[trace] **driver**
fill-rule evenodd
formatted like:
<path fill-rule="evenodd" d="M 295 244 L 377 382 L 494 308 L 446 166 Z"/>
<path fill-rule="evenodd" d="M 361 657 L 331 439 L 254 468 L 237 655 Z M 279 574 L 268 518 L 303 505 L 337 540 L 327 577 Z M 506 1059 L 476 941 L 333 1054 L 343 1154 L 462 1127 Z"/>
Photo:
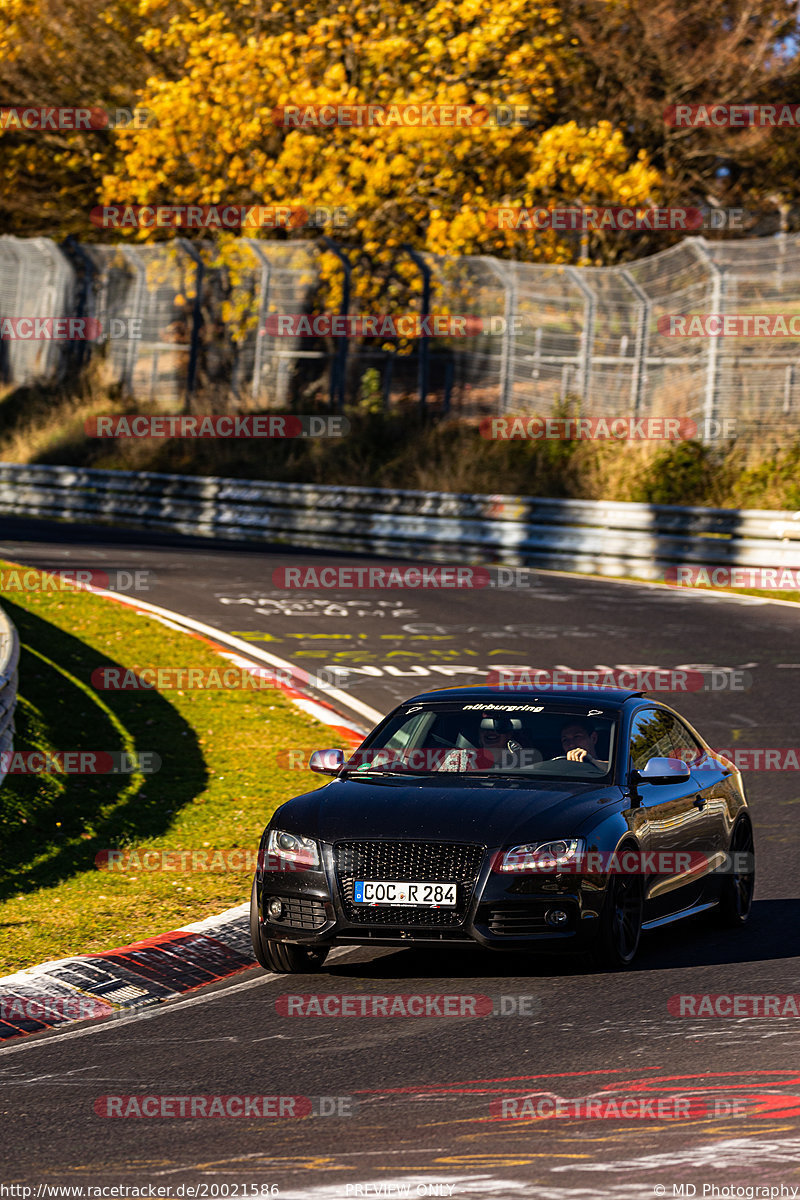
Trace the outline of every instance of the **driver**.
<path fill-rule="evenodd" d="M 587 721 L 579 718 L 571 719 L 561 728 L 561 742 L 566 758 L 571 761 L 588 762 L 604 771 L 608 769 L 609 762 L 597 759 L 596 750 L 598 734 Z"/>

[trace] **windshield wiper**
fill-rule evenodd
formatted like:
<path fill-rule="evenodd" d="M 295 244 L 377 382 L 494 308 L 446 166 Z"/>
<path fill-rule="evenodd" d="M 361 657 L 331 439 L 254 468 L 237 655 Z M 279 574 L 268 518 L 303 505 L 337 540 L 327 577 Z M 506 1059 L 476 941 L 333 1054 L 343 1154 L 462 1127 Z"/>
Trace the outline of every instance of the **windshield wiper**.
<path fill-rule="evenodd" d="M 375 774 L 405 776 L 426 776 L 436 773 L 431 771 L 421 770 L 417 770 L 406 767 L 399 768 L 396 766 L 378 764 L 369 766 L 367 769 L 351 768 L 344 771 L 347 775 L 358 777 L 364 777 Z"/>

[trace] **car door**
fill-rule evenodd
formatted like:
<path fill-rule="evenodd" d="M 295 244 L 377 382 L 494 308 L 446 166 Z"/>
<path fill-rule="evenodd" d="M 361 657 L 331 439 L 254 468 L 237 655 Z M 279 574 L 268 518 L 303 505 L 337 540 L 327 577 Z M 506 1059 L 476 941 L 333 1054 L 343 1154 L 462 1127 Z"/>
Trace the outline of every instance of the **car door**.
<path fill-rule="evenodd" d="M 696 802 L 703 818 L 703 833 L 712 867 L 722 862 L 729 847 L 730 831 L 730 811 L 736 807 L 735 767 L 723 758 L 710 754 L 683 722 L 679 722 L 687 740 L 685 756 L 691 767 L 693 779 L 697 790 Z M 720 877 L 709 870 L 705 877 L 706 893 L 703 899 L 717 899 L 720 886 Z"/>
<path fill-rule="evenodd" d="M 662 784 L 639 782 L 637 789 L 641 801 L 640 812 L 644 817 L 645 849 L 658 855 L 657 870 L 645 876 L 645 921 L 656 920 L 689 907 L 703 899 L 705 871 L 696 869 L 709 849 L 709 819 L 698 796 L 698 782 L 691 774 L 687 781 Z M 654 707 L 641 710 L 633 717 L 629 737 L 630 768 L 642 770 L 650 759 L 661 757 L 687 759 L 686 729 L 669 710 Z M 692 856 L 689 862 L 675 861 L 675 855 L 688 851 Z"/>

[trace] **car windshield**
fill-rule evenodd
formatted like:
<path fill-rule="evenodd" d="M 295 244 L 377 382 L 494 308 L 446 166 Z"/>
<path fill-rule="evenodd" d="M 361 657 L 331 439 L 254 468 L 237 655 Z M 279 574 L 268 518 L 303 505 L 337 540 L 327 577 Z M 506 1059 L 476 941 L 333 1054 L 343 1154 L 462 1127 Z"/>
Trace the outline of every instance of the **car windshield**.
<path fill-rule="evenodd" d="M 349 775 L 458 774 L 478 777 L 508 775 L 554 779 L 596 781 L 612 774 L 616 724 L 614 712 L 598 706 L 516 701 L 410 704 L 394 712 L 345 763 L 344 772 Z"/>

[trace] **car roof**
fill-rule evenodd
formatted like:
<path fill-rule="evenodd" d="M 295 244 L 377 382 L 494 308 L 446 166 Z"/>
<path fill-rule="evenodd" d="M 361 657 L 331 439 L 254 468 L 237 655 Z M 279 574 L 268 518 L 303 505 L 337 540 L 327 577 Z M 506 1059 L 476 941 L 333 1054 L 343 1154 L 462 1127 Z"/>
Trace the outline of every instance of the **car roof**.
<path fill-rule="evenodd" d="M 574 688 L 560 687 L 547 687 L 538 691 L 531 687 L 510 686 L 506 687 L 486 686 L 480 687 L 445 688 L 429 691 L 414 696 L 404 703 L 450 700 L 458 701 L 489 702 L 504 698 L 511 700 L 566 701 L 601 704 L 606 708 L 621 708 L 629 699 L 646 696 L 645 691 L 607 687 L 578 687 Z"/>

